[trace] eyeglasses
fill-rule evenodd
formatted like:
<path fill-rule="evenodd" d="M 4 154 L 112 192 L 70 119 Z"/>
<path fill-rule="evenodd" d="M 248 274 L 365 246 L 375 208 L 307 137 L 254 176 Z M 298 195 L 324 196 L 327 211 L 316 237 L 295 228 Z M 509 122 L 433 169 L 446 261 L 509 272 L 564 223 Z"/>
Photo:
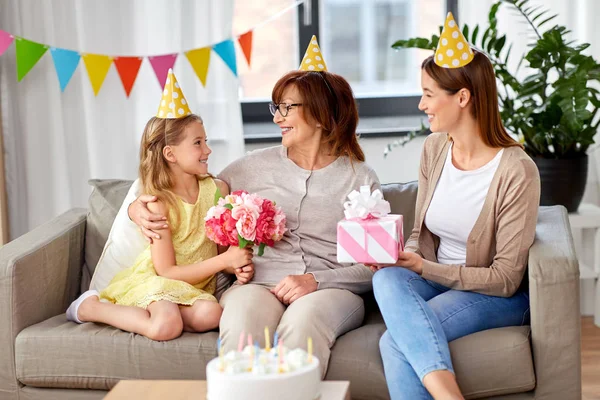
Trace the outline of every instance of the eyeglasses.
<path fill-rule="evenodd" d="M 278 110 L 283 118 L 287 116 L 290 109 L 295 106 L 301 106 L 302 104 L 303 103 L 298 103 L 292 104 L 282 103 L 276 104 L 271 102 L 270 104 L 269 102 L 269 110 L 273 117 Z"/>

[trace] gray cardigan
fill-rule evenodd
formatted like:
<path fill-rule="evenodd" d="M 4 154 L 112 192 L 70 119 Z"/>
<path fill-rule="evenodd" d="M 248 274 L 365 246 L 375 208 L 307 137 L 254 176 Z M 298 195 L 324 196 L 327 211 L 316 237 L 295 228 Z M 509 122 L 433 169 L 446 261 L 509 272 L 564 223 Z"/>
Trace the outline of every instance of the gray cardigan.
<path fill-rule="evenodd" d="M 372 272 L 362 264 L 344 265 L 337 263 L 336 227 L 338 221 L 344 218 L 343 205 L 349 193 L 363 185 L 369 185 L 372 190 L 380 188 L 379 180 L 373 169 L 363 162 L 352 162 L 346 157 L 339 157 L 331 164 L 321 169 L 312 171 L 301 168 L 287 157 L 287 149 L 281 145 L 251 152 L 246 156 L 232 163 L 218 176 L 229 185 L 231 191 L 242 190 L 258 194 L 273 201 L 284 210 L 287 218 L 287 231 L 283 239 L 272 248 L 267 247 L 262 257 L 254 256 L 255 274 L 253 283 L 269 286 L 273 286 L 287 276 L 309 273 L 313 274 L 318 284 L 318 289 L 331 288 L 347 289 L 356 293 L 363 293 L 371 290 Z"/>

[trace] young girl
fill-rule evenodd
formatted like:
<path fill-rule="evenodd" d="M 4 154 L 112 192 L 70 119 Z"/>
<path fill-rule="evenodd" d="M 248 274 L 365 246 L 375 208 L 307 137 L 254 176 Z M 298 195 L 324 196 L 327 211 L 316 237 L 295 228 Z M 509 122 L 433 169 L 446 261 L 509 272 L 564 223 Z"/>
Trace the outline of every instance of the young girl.
<path fill-rule="evenodd" d="M 160 239 L 154 239 L 152 244 L 138 256 L 133 266 L 117 274 L 108 286 L 100 293 L 92 289 L 84 293 L 67 309 L 67 319 L 78 323 L 95 322 L 108 324 L 123 330 L 141 334 L 153 340 L 169 340 L 178 337 L 183 331 L 204 332 L 218 327 L 222 309 L 213 294 L 216 287 L 216 273 L 225 270 L 231 271 L 251 263 L 252 250 L 233 247 L 218 255 L 217 246 L 206 237 L 204 227 L 204 215 L 213 204 L 217 187 L 223 195 L 230 193 L 227 184 L 208 176 L 207 163 L 211 151 L 206 142 L 206 134 L 200 117 L 190 113 L 178 119 L 153 117 L 147 124 L 141 141 L 139 176 L 144 193 L 155 195 L 159 201 L 148 204 L 152 211 L 168 216 L 168 225 L 160 231 Z"/>

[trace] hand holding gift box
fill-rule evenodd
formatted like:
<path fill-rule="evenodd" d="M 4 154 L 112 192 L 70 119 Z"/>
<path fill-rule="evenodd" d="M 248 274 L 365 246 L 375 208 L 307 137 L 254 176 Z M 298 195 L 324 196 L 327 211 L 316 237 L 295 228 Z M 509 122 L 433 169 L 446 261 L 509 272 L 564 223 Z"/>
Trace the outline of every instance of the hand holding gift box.
<path fill-rule="evenodd" d="M 399 252 L 404 250 L 403 223 L 403 216 L 390 214 L 390 205 L 384 198 L 380 190 L 376 190 L 371 194 L 369 186 L 362 186 L 359 191 L 354 190 L 348 196 L 349 201 L 344 203 L 345 212 L 345 219 L 337 223 L 337 260 L 341 263 L 363 263 L 372 264 L 397 263 Z"/>

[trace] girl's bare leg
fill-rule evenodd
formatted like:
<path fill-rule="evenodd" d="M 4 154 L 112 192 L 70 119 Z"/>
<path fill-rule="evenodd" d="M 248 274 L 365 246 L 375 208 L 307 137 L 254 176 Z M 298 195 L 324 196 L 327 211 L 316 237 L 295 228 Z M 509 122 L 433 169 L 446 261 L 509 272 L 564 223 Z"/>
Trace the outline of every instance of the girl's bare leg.
<path fill-rule="evenodd" d="M 83 322 L 96 322 L 110 325 L 125 331 L 131 332 L 143 335 L 153 340 L 163 341 L 173 339 L 181 335 L 183 328 L 183 321 L 177 304 L 172 303 L 168 301 L 159 301 L 151 303 L 146 310 L 139 307 L 118 305 L 111 303 L 100 302 L 98 296 L 91 296 L 82 302 L 78 310 L 78 318 Z"/>
<path fill-rule="evenodd" d="M 205 332 L 214 329 L 218 327 L 221 316 L 223 310 L 219 303 L 207 300 L 197 300 L 190 306 L 179 306 L 180 311 L 183 322 L 183 330 L 189 332 Z"/>

